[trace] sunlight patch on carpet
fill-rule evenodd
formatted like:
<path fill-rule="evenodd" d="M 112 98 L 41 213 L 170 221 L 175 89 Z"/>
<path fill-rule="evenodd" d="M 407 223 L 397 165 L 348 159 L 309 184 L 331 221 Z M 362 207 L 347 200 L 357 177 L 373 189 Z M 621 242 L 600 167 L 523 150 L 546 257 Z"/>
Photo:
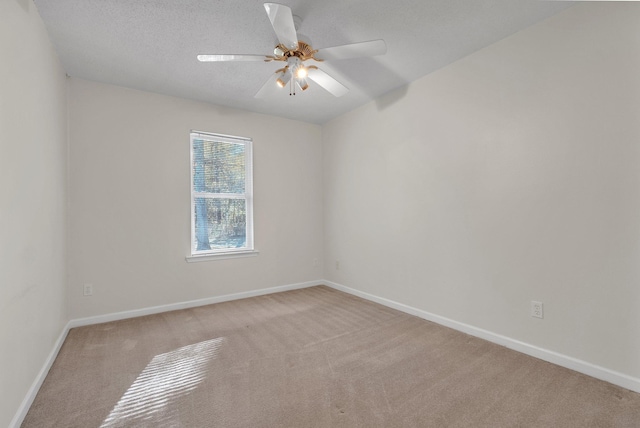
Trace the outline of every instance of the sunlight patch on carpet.
<path fill-rule="evenodd" d="M 173 351 L 155 356 L 121 398 L 102 424 L 100 428 L 111 428 L 119 426 L 133 426 L 135 422 L 152 421 L 156 422 L 165 421 L 172 418 L 172 414 L 166 411 L 169 404 L 192 391 L 205 379 L 207 364 L 216 357 L 224 341 L 223 337 L 186 346 Z"/>

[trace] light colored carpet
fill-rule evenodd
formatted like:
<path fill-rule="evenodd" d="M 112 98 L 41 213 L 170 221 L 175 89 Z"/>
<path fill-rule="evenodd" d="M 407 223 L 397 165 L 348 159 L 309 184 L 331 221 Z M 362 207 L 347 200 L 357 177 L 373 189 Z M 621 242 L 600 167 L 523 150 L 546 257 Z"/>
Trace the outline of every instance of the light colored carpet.
<path fill-rule="evenodd" d="M 640 427 L 640 395 L 589 377 L 323 286 L 310 288 L 109 323 L 72 329 L 23 423 L 23 427 L 611 427 Z"/>

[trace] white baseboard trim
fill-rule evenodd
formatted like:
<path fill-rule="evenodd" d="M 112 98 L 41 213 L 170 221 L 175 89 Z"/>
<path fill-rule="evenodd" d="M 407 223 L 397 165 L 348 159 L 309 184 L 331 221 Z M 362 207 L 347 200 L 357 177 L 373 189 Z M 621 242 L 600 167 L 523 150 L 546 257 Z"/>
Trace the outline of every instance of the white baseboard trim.
<path fill-rule="evenodd" d="M 322 280 L 311 281 L 243 292 L 183 302 L 114 313 L 70 320 L 64 328 L 44 364 L 22 402 L 8 428 L 19 428 L 23 421 L 63 344 L 70 329 L 72 328 L 131 318 L 176 310 L 184 309 L 235 300 L 316 286 L 324 284 Z"/>
<path fill-rule="evenodd" d="M 230 294 L 164 305 L 113 313 L 71 320 L 70 323 L 70 328 L 78 327 L 108 322 L 131 318 L 184 309 L 252 297 L 309 287 L 323 284 L 323 280 L 318 280 L 273 287 Z"/>
<path fill-rule="evenodd" d="M 400 303 L 364 292 L 333 282 L 324 280 L 324 284 L 330 287 L 383 305 L 468 334 L 500 345 L 508 348 L 540 359 L 613 384 L 640 393 L 640 379 L 549 350 L 520 341 L 476 327 L 434 314 Z"/>
<path fill-rule="evenodd" d="M 57 356 L 65 340 L 70 327 L 68 322 L 60 334 L 40 371 L 32 384 L 9 425 L 10 428 L 19 428 L 23 421 L 37 394 Z"/>

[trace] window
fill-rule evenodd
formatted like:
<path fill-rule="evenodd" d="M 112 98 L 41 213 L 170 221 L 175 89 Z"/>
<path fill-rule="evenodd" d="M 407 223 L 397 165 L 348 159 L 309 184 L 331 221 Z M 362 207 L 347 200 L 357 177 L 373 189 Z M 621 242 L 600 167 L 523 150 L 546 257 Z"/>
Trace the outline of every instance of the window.
<path fill-rule="evenodd" d="M 239 255 L 253 252 L 252 160 L 252 140 L 246 138 L 196 132 L 190 132 L 191 148 L 191 257 L 202 256 Z"/>

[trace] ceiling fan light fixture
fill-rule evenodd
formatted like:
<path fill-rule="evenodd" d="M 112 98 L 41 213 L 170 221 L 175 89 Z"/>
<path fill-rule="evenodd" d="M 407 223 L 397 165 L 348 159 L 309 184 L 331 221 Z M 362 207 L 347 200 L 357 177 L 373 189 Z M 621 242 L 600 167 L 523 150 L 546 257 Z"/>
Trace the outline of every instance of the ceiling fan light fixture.
<path fill-rule="evenodd" d="M 302 64 L 297 68 L 296 73 L 296 77 L 299 79 L 305 79 L 308 75 L 308 71 L 306 67 L 305 68 Z"/>
<path fill-rule="evenodd" d="M 280 88 L 284 88 L 289 82 L 291 78 L 292 74 L 289 68 L 287 67 L 286 69 L 280 72 L 280 75 L 276 81 L 276 83 Z"/>
<path fill-rule="evenodd" d="M 299 88 L 303 91 L 307 90 L 309 86 L 307 81 L 306 78 L 299 78 L 301 79 L 297 79 L 296 82 Z"/>

